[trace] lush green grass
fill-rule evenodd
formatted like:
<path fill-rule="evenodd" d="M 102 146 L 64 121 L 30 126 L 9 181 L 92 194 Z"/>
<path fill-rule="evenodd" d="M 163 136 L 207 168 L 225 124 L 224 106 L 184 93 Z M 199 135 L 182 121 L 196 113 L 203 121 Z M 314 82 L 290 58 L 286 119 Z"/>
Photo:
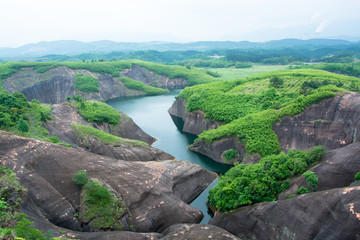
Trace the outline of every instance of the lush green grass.
<path fill-rule="evenodd" d="M 296 67 L 296 68 L 300 68 L 319 69 L 325 70 L 327 71 L 342 74 L 356 77 L 360 77 L 360 62 L 356 62 L 358 63 L 324 63 L 318 64 L 304 65 Z"/>
<path fill-rule="evenodd" d="M 143 91 L 148 95 L 155 95 L 167 92 L 167 90 L 151 86 L 148 86 L 143 83 L 143 82 L 131 79 L 132 78 L 123 77 L 119 79 L 121 80 L 119 81 L 123 82 L 126 87 L 130 89 L 138 90 Z"/>
<path fill-rule="evenodd" d="M 325 152 L 324 147 L 320 146 L 314 148 L 309 152 L 303 151 L 291 150 L 286 154 L 282 152 L 280 155 L 270 155 L 261 159 L 260 163 L 250 164 L 237 164 L 227 172 L 224 176 L 220 176 L 218 183 L 214 188 L 209 190 L 208 203 L 212 206 L 221 211 L 227 211 L 235 209 L 239 207 L 266 201 L 275 201 L 279 193 L 287 189 L 291 178 L 299 175 L 305 171 L 309 166 L 317 161 L 321 160 Z"/>
<path fill-rule="evenodd" d="M 18 135 L 45 140 L 49 132 L 41 125 L 45 122 L 51 119 L 51 106 L 45 105 L 41 105 L 38 101 L 34 100 L 32 102 L 28 102 L 23 94 L 19 93 L 10 94 L 4 91 L 0 93 L 0 129 L 2 129 Z M 20 127 L 19 123 L 24 124 L 27 126 L 26 130 Z"/>
<path fill-rule="evenodd" d="M 83 92 L 99 92 L 98 79 L 92 76 L 88 75 L 81 74 L 77 74 L 75 75 L 74 76 L 74 88 Z"/>
<path fill-rule="evenodd" d="M 289 66 L 279 65 L 253 65 L 253 67 L 249 68 L 224 68 L 210 69 L 210 70 L 219 74 L 220 74 L 219 80 L 227 80 L 238 79 L 248 77 L 255 74 L 266 72 L 281 70 L 289 68 L 287 67 Z"/>
<path fill-rule="evenodd" d="M 71 124 L 72 127 L 75 131 L 78 137 L 79 137 L 86 142 L 86 140 L 90 137 L 94 138 L 98 141 L 105 144 L 117 145 L 118 144 L 124 144 L 132 146 L 140 146 L 138 147 L 148 146 L 148 144 L 139 140 L 136 140 L 126 139 L 109 134 L 97 129 L 88 126 L 77 124 Z"/>
<path fill-rule="evenodd" d="M 95 230 L 104 230 L 109 229 L 118 230 L 122 230 L 122 225 L 120 222 L 120 220 L 127 211 L 126 204 L 121 198 L 117 197 L 111 192 L 96 178 L 88 179 L 87 174 L 82 174 L 82 178 L 86 177 L 85 181 L 81 181 L 82 188 L 82 192 L 81 203 L 82 207 L 79 215 L 79 219 L 84 222 L 87 223 L 91 222 L 91 227 Z M 81 171 L 85 171 L 81 170 L 73 177 L 75 178 Z"/>
<path fill-rule="evenodd" d="M 248 154 L 259 153 L 262 157 L 271 154 L 276 154 L 280 152 L 280 146 L 276 135 L 272 129 L 273 124 L 286 115 L 292 115 L 300 113 L 307 107 L 323 99 L 335 96 L 337 92 L 344 91 L 334 85 L 341 86 L 346 89 L 351 89 L 352 84 L 359 85 L 360 79 L 336 74 L 318 70 L 284 70 L 255 75 L 244 79 L 218 82 L 186 88 L 177 96 L 186 99 L 187 110 L 191 112 L 199 110 L 205 113 L 205 117 L 225 124 L 214 130 L 205 131 L 199 135 L 198 139 L 207 142 L 211 142 L 225 137 L 236 136 L 244 143 L 246 143 L 246 149 Z M 270 86 L 270 80 L 275 77 L 280 77 L 284 83 L 276 89 Z"/>
<path fill-rule="evenodd" d="M 108 123 L 114 125 L 116 125 L 119 121 L 120 115 L 118 111 L 110 106 L 104 103 L 100 102 L 96 102 L 84 101 L 80 96 L 76 95 L 74 97 L 74 101 L 72 104 L 77 110 L 79 114 L 85 118 L 88 121 L 92 123 Z"/>

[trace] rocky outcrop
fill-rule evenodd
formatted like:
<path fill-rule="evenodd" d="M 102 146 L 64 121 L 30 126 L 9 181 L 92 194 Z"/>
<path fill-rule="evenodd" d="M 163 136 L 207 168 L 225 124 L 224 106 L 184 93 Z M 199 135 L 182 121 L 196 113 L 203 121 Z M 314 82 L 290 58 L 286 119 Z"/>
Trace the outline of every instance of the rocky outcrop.
<path fill-rule="evenodd" d="M 290 189 L 282 194 L 281 200 L 274 202 L 266 202 L 246 207 L 240 208 L 230 213 L 216 213 L 214 219 L 209 223 L 223 228 L 236 235 L 245 239 L 358 239 L 360 235 L 360 181 L 353 183 L 354 179 L 355 173 L 360 171 L 360 143 L 355 143 L 338 149 L 330 151 L 322 161 L 310 170 L 315 172 L 319 180 L 317 192 L 302 195 L 289 199 L 289 196 L 294 196 L 297 189 L 301 186 L 308 187 L 302 176 L 295 179 L 291 185 Z"/>
<path fill-rule="evenodd" d="M 206 143 L 202 141 L 197 141 L 193 143 L 193 144 L 189 146 L 189 150 L 191 150 L 207 156 L 217 162 L 229 164 L 233 164 L 236 162 L 241 162 L 242 160 L 245 156 L 246 151 L 245 150 L 245 145 L 240 143 L 239 139 L 235 137 L 232 137 L 228 138 L 224 138 L 220 140 L 213 143 Z M 236 149 L 239 153 L 233 160 L 229 161 L 224 158 L 223 153 L 231 149 Z"/>
<path fill-rule="evenodd" d="M 124 114 L 120 112 L 121 115 L 119 123 L 115 126 L 106 123 L 102 124 L 93 124 L 89 123 L 77 113 L 77 111 L 67 104 L 54 104 L 51 112 L 53 119 L 44 124 L 44 127 L 48 129 L 50 135 L 58 137 L 60 141 L 72 144 L 74 146 L 78 146 L 97 154 L 127 161 L 143 161 L 166 160 L 174 159 L 174 157 L 156 148 L 149 146 L 134 144 L 130 144 L 126 142 L 114 145 L 109 144 L 105 144 L 91 137 L 86 137 L 86 139 L 78 134 L 71 126 L 73 124 L 80 124 L 90 126 L 117 136 L 145 141 L 150 144 L 155 140 L 153 138 L 144 132 L 128 117 Z"/>
<path fill-rule="evenodd" d="M 175 102 L 173 104 L 168 111 L 170 115 L 174 118 L 175 117 L 180 118 L 182 121 L 179 123 L 177 125 L 181 131 L 187 132 L 193 134 L 198 135 L 205 130 L 208 130 L 217 128 L 220 124 L 220 123 L 212 121 L 208 119 L 205 119 L 204 114 L 203 112 L 197 111 L 193 113 L 187 111 L 186 108 L 186 103 L 185 99 L 181 98 L 177 98 Z"/>
<path fill-rule="evenodd" d="M 33 68 L 24 68 L 14 74 L 6 79 L 2 80 L 3 87 L 11 93 L 16 91 L 24 94 L 29 101 L 36 99 L 43 103 L 50 103 L 52 104 L 65 102 L 67 96 L 81 95 L 85 100 L 107 100 L 119 97 L 147 95 L 144 91 L 140 91 L 126 88 L 124 84 L 117 78 L 109 74 L 105 74 L 97 73 L 82 69 L 73 69 L 63 66 L 53 68 L 43 73 L 39 73 Z M 171 79 L 167 77 L 148 70 L 147 69 L 133 64 L 130 69 L 126 69 L 121 72 L 121 76 L 127 76 L 136 80 L 141 81 L 148 85 L 166 88 L 179 87 L 189 85 L 184 79 L 179 78 Z M 90 75 L 98 79 L 99 88 L 99 92 L 87 93 L 82 92 L 74 88 L 74 75 L 81 74 Z"/>
<path fill-rule="evenodd" d="M 245 207 L 241 208 L 230 213 L 217 213 L 209 223 L 225 229 L 231 233 L 244 239 L 259 239 L 263 240 L 270 239 L 358 239 L 360 235 L 360 182 L 357 182 L 349 187 L 301 195 L 292 199 L 261 203 L 253 206 Z"/>
<path fill-rule="evenodd" d="M 286 152 L 290 149 L 307 150 L 316 145 L 323 145 L 329 150 L 338 148 L 359 141 L 360 137 L 360 93 L 350 93 L 343 96 L 337 96 L 333 98 L 324 100 L 317 104 L 313 104 L 303 112 L 295 116 L 282 118 L 280 122 L 276 123 L 273 127 L 274 132 L 277 134 L 282 151 Z M 210 143 L 199 141 L 190 146 L 189 149 L 210 157 L 215 161 L 220 162 L 225 162 L 222 157 L 223 152 L 229 149 L 234 149 L 238 151 L 239 155 L 238 161 L 242 161 L 246 153 L 244 144 L 240 144 L 237 138 L 233 137 L 231 138 L 226 138 Z M 185 100 L 178 98 L 171 108 L 169 109 L 169 113 L 183 119 L 184 120 L 182 131 L 198 134 L 205 130 L 217 128 L 218 124 L 204 118 L 204 114 L 199 112 L 195 113 L 190 113 L 186 111 L 186 105 Z M 252 156 L 244 160 L 249 163 L 257 160 L 257 156 Z"/>
<path fill-rule="evenodd" d="M 206 240 L 210 239 L 223 240 L 239 240 L 239 238 L 231 234 L 225 230 L 212 225 L 186 224 L 175 224 L 166 229 L 162 234 L 166 236 L 159 239 L 164 240 L 180 240 L 187 239 Z"/>
<path fill-rule="evenodd" d="M 153 71 L 151 71 L 146 68 L 138 66 L 133 64 L 131 68 L 123 70 L 121 73 L 122 76 L 130 78 L 136 80 L 144 82 L 147 85 L 163 88 L 169 88 L 184 87 L 189 85 L 187 81 L 181 78 L 176 78 L 170 79 L 169 77 L 162 75 L 160 75 Z"/>
<path fill-rule="evenodd" d="M 360 93 L 351 93 L 343 96 L 337 96 L 333 98 L 324 100 L 317 104 L 313 104 L 303 112 L 295 116 L 282 118 L 280 122 L 276 123 L 273 128 L 278 137 L 282 150 L 285 151 L 292 149 L 307 150 L 316 145 L 323 145 L 329 150 L 338 148 L 359 141 L 360 135 Z"/>
<path fill-rule="evenodd" d="M 216 174 L 208 172 L 199 166 L 188 162 L 174 160 L 158 162 L 128 162 L 94 154 L 77 149 L 69 148 L 37 140 L 18 137 L 1 131 L 0 138 L 0 164 L 5 165 L 15 172 L 20 181 L 28 190 L 28 196 L 25 202 L 34 202 L 33 207 L 30 211 L 43 214 L 49 221 L 59 226 L 75 230 L 82 230 L 74 215 L 79 207 L 80 191 L 79 187 L 71 179 L 78 170 L 86 170 L 91 178 L 97 178 L 107 186 L 111 188 L 114 193 L 125 201 L 129 216 L 133 219 L 136 232 L 142 232 L 161 231 L 175 223 L 196 223 L 202 219 L 202 212 L 187 204 L 195 198 L 216 178 Z"/>
<path fill-rule="evenodd" d="M 320 163 L 309 169 L 311 171 L 315 173 L 318 178 L 318 184 L 317 191 L 322 191 L 340 187 L 347 186 L 353 182 L 355 174 L 360 171 L 360 142 L 357 142 L 344 147 L 329 151 L 328 153 Z M 309 187 L 305 181 L 304 177 L 300 176 L 298 178 L 294 179 L 290 185 L 290 188 L 284 192 L 282 194 L 281 198 L 285 198 L 291 194 L 295 194 L 297 189 L 300 187 Z"/>

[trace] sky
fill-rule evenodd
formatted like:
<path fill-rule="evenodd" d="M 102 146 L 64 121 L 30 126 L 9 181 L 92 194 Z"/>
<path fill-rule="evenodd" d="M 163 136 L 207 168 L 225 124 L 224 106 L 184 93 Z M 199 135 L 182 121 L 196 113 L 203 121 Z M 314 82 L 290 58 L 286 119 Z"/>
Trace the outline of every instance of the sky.
<path fill-rule="evenodd" d="M 132 42 L 157 41 L 187 42 L 194 41 L 222 41 L 226 40 L 237 41 L 247 40 L 252 41 L 263 41 L 293 37 L 307 39 L 317 37 L 352 36 L 360 37 L 360 18 L 358 14 L 360 7 L 360 0 L 236 0 L 60 0 L 0 0 L 0 47 L 17 47 L 25 44 L 43 41 L 68 40 L 92 41 L 105 40 Z"/>

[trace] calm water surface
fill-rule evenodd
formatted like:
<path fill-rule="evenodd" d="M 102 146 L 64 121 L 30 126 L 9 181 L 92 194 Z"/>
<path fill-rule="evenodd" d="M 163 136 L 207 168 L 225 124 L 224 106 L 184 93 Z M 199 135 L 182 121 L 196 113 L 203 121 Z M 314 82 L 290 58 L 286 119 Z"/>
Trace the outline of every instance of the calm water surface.
<path fill-rule="evenodd" d="M 186 147 L 193 142 L 196 136 L 194 135 L 182 132 L 177 128 L 167 111 L 175 100 L 175 96 L 179 94 L 181 90 L 171 90 L 168 94 L 156 96 L 122 98 L 114 99 L 107 101 L 107 104 L 117 109 L 122 111 L 134 120 L 134 122 L 138 125 L 147 133 L 157 139 L 157 140 L 152 146 L 160 149 L 176 157 L 176 159 L 189 161 L 200 165 L 210 171 L 214 171 L 220 173 L 226 172 L 229 168 L 227 165 L 217 163 L 205 156 L 189 151 Z M 206 204 L 208 189 L 213 187 L 217 183 L 215 182 L 190 204 L 204 212 L 204 218 L 201 223 L 207 223 L 211 217 L 208 213 L 208 209 Z"/>

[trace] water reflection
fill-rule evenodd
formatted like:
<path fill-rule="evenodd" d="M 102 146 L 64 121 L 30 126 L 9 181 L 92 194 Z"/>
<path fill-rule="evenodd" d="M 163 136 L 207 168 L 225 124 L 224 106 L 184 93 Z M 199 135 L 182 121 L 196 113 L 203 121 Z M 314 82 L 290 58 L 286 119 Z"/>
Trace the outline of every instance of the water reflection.
<path fill-rule="evenodd" d="M 168 94 L 156 96 L 137 97 L 113 99 L 106 102 L 111 106 L 122 111 L 130 117 L 146 132 L 158 140 L 152 145 L 176 157 L 176 159 L 189 161 L 200 165 L 209 171 L 213 171 L 219 173 L 225 173 L 229 168 L 229 166 L 215 162 L 207 157 L 188 150 L 187 146 L 191 144 L 196 139 L 196 135 L 185 133 L 179 130 L 184 124 L 180 118 L 171 118 L 167 111 L 175 100 L 175 96 L 179 94 L 181 89 L 174 90 L 171 90 Z M 207 223 L 211 217 L 208 213 L 208 209 L 206 204 L 208 189 L 214 186 L 217 181 L 215 181 L 197 198 L 191 203 L 191 205 L 203 211 L 205 217 L 202 221 L 202 223 Z"/>

